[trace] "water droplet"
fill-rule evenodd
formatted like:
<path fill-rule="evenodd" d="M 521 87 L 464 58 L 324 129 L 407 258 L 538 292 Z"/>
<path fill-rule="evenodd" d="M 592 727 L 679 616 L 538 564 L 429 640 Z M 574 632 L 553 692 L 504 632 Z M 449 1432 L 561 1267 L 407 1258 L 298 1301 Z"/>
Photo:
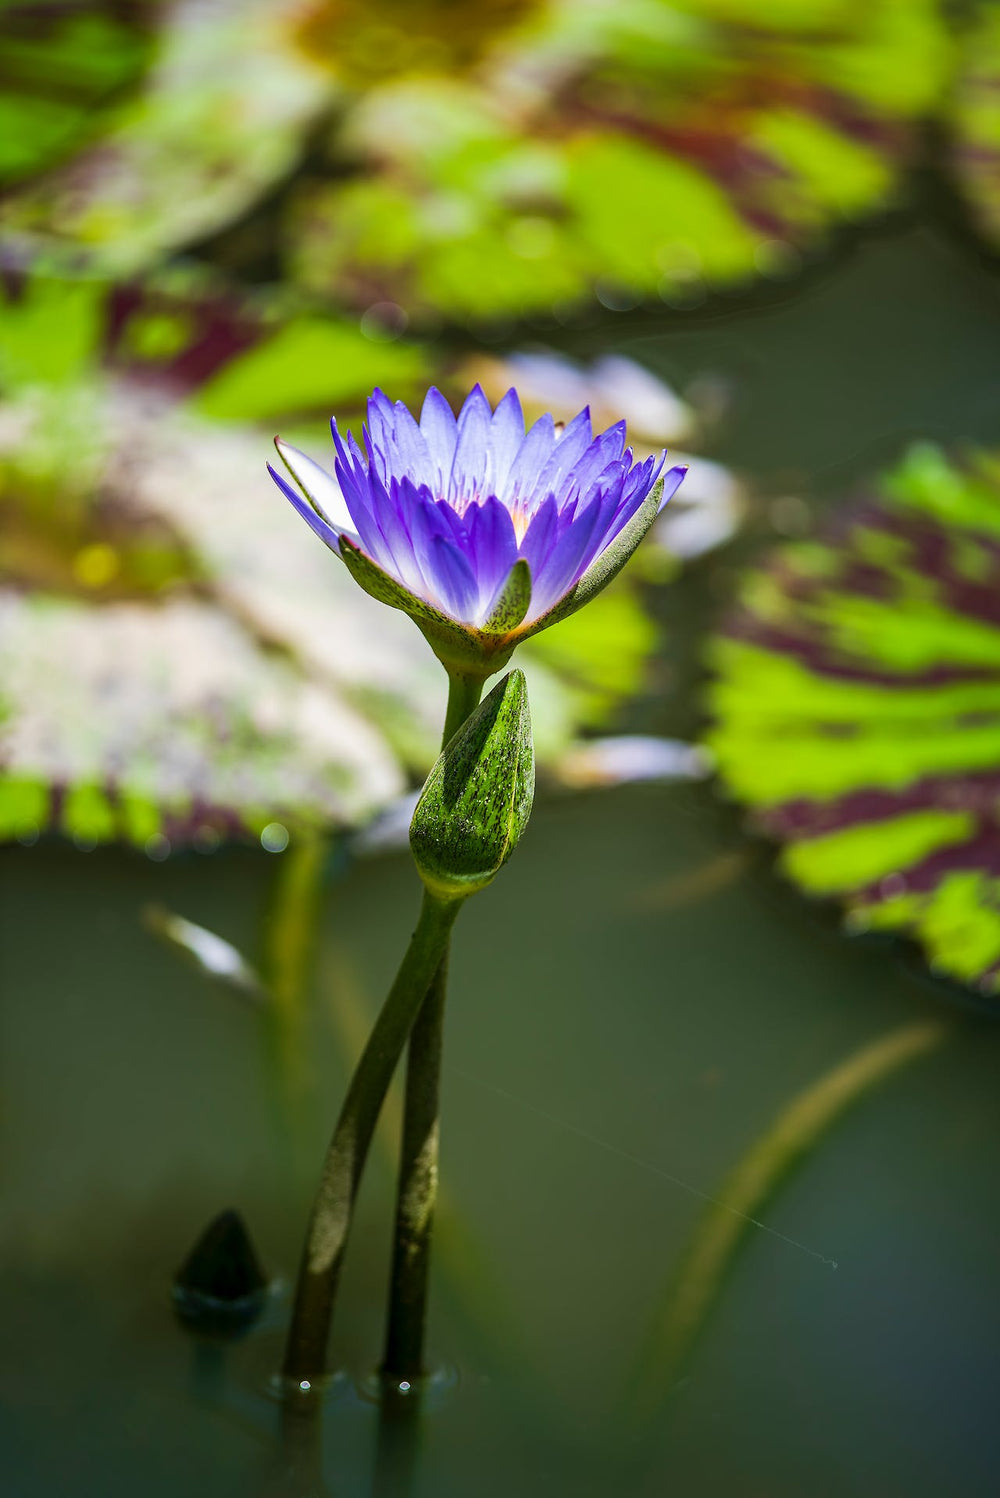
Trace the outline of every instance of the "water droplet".
<path fill-rule="evenodd" d="M 370 305 L 361 316 L 359 323 L 362 334 L 373 342 L 393 342 L 405 332 L 409 321 L 407 314 L 402 307 L 391 301 L 381 301 Z"/>
<path fill-rule="evenodd" d="M 168 838 L 160 832 L 148 837 L 144 846 L 145 853 L 152 861 L 163 862 L 169 857 L 171 850 L 171 844 Z"/>
<path fill-rule="evenodd" d="M 289 844 L 290 838 L 287 828 L 279 822 L 275 821 L 268 824 L 264 827 L 260 835 L 260 841 L 263 848 L 267 851 L 273 853 L 279 853 L 285 850 Z"/>

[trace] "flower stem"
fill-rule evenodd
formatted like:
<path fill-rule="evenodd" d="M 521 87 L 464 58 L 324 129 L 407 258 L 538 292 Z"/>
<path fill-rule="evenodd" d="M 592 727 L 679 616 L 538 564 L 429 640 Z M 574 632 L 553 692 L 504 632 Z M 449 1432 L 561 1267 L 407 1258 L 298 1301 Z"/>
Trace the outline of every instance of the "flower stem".
<path fill-rule="evenodd" d="M 326 1157 L 322 1178 L 310 1221 L 298 1277 L 283 1372 L 289 1382 L 308 1389 L 323 1374 L 331 1319 L 358 1186 L 380 1109 L 406 1040 L 447 950 L 450 931 L 461 902 L 440 900 L 426 891 L 411 942 L 353 1076 Z"/>
<path fill-rule="evenodd" d="M 449 672 L 449 690 L 445 721 L 442 737 L 442 750 L 478 706 L 481 700 L 485 682 L 485 678 L 477 676 L 470 676 Z"/>
<path fill-rule="evenodd" d="M 424 1349 L 431 1243 L 438 1180 L 439 1094 L 450 936 L 431 986 L 413 1026 L 409 1042 L 387 1326 L 381 1374 L 389 1384 L 415 1384 L 425 1374 Z M 449 673 L 449 697 L 442 743 L 446 744 L 480 703 L 484 680 Z"/>

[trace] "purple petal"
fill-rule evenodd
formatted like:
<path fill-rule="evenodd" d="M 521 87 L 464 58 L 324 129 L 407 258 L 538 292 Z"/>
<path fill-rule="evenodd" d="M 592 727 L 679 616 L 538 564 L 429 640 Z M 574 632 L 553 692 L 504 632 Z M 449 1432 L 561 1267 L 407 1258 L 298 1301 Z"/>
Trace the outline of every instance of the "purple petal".
<path fill-rule="evenodd" d="M 565 484 L 575 486 L 582 496 L 589 487 L 599 484 L 603 472 L 612 464 L 621 460 L 624 447 L 625 425 L 624 421 L 616 424 L 592 441 L 580 458 L 566 475 Z M 557 455 L 562 444 L 557 445 Z"/>
<path fill-rule="evenodd" d="M 437 536 L 432 545 L 434 602 L 454 618 L 465 623 L 472 623 L 476 616 L 478 601 L 478 587 L 470 565 L 460 551 L 451 543 Z"/>
<path fill-rule="evenodd" d="M 540 572 L 550 553 L 558 535 L 558 509 L 554 496 L 549 495 L 540 505 L 531 519 L 521 542 L 518 554 L 528 562 L 533 579 Z"/>
<path fill-rule="evenodd" d="M 370 478 L 373 517 L 372 524 L 381 540 L 381 549 L 386 558 L 386 569 L 413 592 L 422 593 L 424 589 L 424 579 L 415 559 L 410 534 L 399 504 L 398 485 L 394 484 L 387 489 L 374 474 Z"/>
<path fill-rule="evenodd" d="M 583 457 L 593 442 L 589 407 L 585 407 L 573 420 L 554 444 L 554 450 L 537 478 L 537 491 L 543 494 L 553 491 L 558 497 L 568 474 Z"/>
<path fill-rule="evenodd" d="M 444 495 L 444 487 L 451 474 L 457 438 L 457 426 L 455 417 L 447 401 L 434 386 L 428 390 L 421 412 L 420 426 L 426 441 L 432 462 L 436 470 L 437 481 L 435 486 L 440 494 Z"/>
<path fill-rule="evenodd" d="M 520 501 L 536 494 L 539 475 L 547 462 L 556 441 L 553 419 L 550 414 L 545 414 L 536 421 L 525 437 L 511 466 L 506 492 L 499 496 L 512 508 Z"/>
<path fill-rule="evenodd" d="M 438 567 L 436 542 L 440 540 L 464 555 L 471 568 L 471 559 L 468 555 L 468 542 L 459 543 L 445 513 L 448 508 L 435 502 L 432 492 L 425 486 L 418 489 L 409 480 L 403 479 L 398 486 L 398 506 L 404 517 L 408 528 L 414 560 L 422 576 L 423 584 L 419 592 L 430 602 L 445 606 L 444 600 L 436 595 L 436 575 Z"/>
<path fill-rule="evenodd" d="M 493 597 L 498 587 L 508 575 L 518 556 L 518 547 L 511 517 L 505 506 L 496 497 L 491 497 L 482 504 L 470 506 L 465 515 L 473 568 L 478 582 L 480 604 L 488 603 Z"/>
<path fill-rule="evenodd" d="M 488 441 L 493 413 L 481 388 L 477 383 L 467 398 L 457 418 L 457 438 L 448 497 L 454 503 L 468 502 L 482 497 L 485 484 Z"/>
<path fill-rule="evenodd" d="M 395 423 L 395 412 L 392 404 L 381 388 L 376 387 L 367 403 L 367 424 L 377 441 L 383 443 L 388 442 L 391 438 Z"/>
<path fill-rule="evenodd" d="M 633 470 L 614 519 L 609 541 L 623 529 L 643 505 L 653 488 L 663 464 L 663 459 L 650 458 Z M 664 487 L 658 513 L 674 494 L 682 481 L 687 469 L 685 465 L 670 469 L 664 479 Z M 632 479 L 638 474 L 642 482 L 632 483 Z"/>
<path fill-rule="evenodd" d="M 664 477 L 664 485 L 658 511 L 658 515 L 677 491 L 684 479 L 688 471 L 688 465 L 676 465 L 669 470 Z M 662 468 L 665 458 L 665 453 L 659 467 Z M 656 476 L 658 477 L 659 469 Z"/>
<path fill-rule="evenodd" d="M 285 496 L 314 532 L 328 547 L 339 553 L 339 534 L 308 502 L 269 462 L 267 468 L 272 478 Z"/>
<path fill-rule="evenodd" d="M 410 477 L 417 486 L 433 483 L 435 475 L 435 468 L 425 436 L 409 411 L 401 401 L 394 408 L 395 420 L 394 439 L 391 445 L 393 459 L 392 470 L 394 477 Z"/>
<path fill-rule="evenodd" d="M 497 496 L 504 494 L 512 465 L 525 436 L 524 418 L 516 390 L 512 388 L 507 392 L 499 403 L 493 415 L 489 441 L 490 460 L 488 478 L 489 492 Z"/>
<path fill-rule="evenodd" d="M 533 572 L 534 582 L 530 618 L 536 618 L 564 596 L 579 578 L 597 547 L 591 544 L 602 539 L 602 521 L 606 522 L 609 516 L 603 499 L 591 504 L 583 515 L 571 524 L 559 538 L 537 576 Z"/>
<path fill-rule="evenodd" d="M 438 500 L 436 506 L 443 521 L 447 526 L 452 538 L 461 549 L 466 550 L 468 541 L 467 529 L 464 521 L 446 500 Z"/>

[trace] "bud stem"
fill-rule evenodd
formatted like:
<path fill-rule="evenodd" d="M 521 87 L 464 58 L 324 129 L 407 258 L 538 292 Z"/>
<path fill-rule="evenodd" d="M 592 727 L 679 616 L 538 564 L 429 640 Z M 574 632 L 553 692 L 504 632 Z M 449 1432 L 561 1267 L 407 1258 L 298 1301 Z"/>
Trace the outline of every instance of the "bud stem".
<path fill-rule="evenodd" d="M 299 1272 L 283 1371 L 289 1383 L 308 1389 L 323 1374 L 331 1319 L 358 1186 L 377 1119 L 404 1045 L 447 951 L 451 928 L 461 902 L 441 900 L 426 891 L 417 925 L 396 977 L 353 1076 L 326 1157 L 322 1178 L 312 1213 Z"/>
<path fill-rule="evenodd" d="M 412 1029 L 409 1042 L 386 1339 L 381 1372 L 387 1383 L 416 1385 L 425 1373 L 424 1348 L 431 1240 L 438 1185 L 439 1093 L 450 934 L 444 955 Z M 449 694 L 442 744 L 443 748 L 477 707 L 482 696 L 484 681 L 449 672 Z"/>

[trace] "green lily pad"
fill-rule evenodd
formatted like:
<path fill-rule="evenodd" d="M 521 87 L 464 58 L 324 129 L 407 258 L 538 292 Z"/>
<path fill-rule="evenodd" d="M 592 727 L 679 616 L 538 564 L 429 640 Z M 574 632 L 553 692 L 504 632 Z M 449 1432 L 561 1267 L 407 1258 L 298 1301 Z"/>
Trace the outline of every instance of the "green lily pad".
<path fill-rule="evenodd" d="M 142 88 L 103 112 L 98 136 L 61 168 L 7 196 L 0 206 L 0 230 L 7 240 L 86 247 L 96 264 L 125 274 L 156 262 L 166 252 L 204 237 L 240 216 L 291 169 L 301 152 L 305 132 L 332 99 L 330 80 L 285 40 L 292 6 L 272 0 L 218 0 L 210 6 L 191 0 L 175 0 L 158 9 L 155 54 Z M 78 23 L 72 61 L 82 70 L 106 70 L 110 63 L 93 19 L 85 33 Z M 49 53 L 40 47 L 40 66 Z"/>
<path fill-rule="evenodd" d="M 1000 15 L 995 6 L 987 4 L 979 8 L 966 32 L 957 77 L 945 120 L 949 136 L 949 152 L 956 182 L 967 202 L 976 228 L 994 245 L 1000 244 Z"/>
<path fill-rule="evenodd" d="M 917 938 L 936 970 L 993 995 L 1000 990 L 1000 473 L 999 455 L 982 452 L 958 463 L 931 447 L 918 447 L 863 500 L 843 511 L 816 539 L 784 546 L 744 580 L 740 609 L 710 647 L 712 727 L 707 737 L 725 787 L 751 809 L 754 826 L 782 842 L 781 867 L 807 894 L 838 897 L 846 904 L 850 928 L 895 931 Z"/>
<path fill-rule="evenodd" d="M 410 310 L 467 319 L 515 315 L 569 304 L 593 292 L 613 308 L 655 295 L 680 303 L 708 286 L 734 285 L 794 268 L 801 248 L 816 243 L 836 224 L 871 212 L 892 199 L 914 151 L 916 121 L 934 107 L 949 76 L 952 45 L 932 0 L 877 0 L 863 8 L 843 0 L 797 0 L 777 8 L 703 0 L 673 5 L 624 0 L 608 6 L 553 5 L 501 35 L 474 74 L 437 77 L 407 73 L 361 93 L 332 142 L 333 180 L 314 179 L 299 190 L 287 238 L 292 272 L 310 289 L 362 306 L 389 299 Z"/>
<path fill-rule="evenodd" d="M 5 189 L 48 168 L 82 144 L 99 125 L 101 112 L 141 78 L 150 50 L 150 39 L 141 7 L 125 7 L 110 0 L 68 0 L 42 5 L 25 0 L 6 0 L 0 7 L 0 188 Z"/>
<path fill-rule="evenodd" d="M 9 242 L 83 247 L 104 271 L 131 273 L 234 223 L 289 177 L 310 143 L 309 173 L 269 217 L 263 251 L 270 254 L 274 219 L 290 272 L 308 290 L 362 310 L 485 320 L 562 307 L 594 294 L 612 308 L 657 295 L 681 305 L 710 288 L 786 274 L 837 225 L 891 203 L 914 154 L 918 124 L 935 110 L 950 78 L 954 47 L 935 0 L 789 0 L 768 8 L 742 0 L 622 0 L 602 5 L 495 0 L 474 7 L 287 0 L 171 0 L 160 15 L 154 59 L 141 88 L 102 111 L 98 130 L 65 165 L 9 194 L 0 206 L 0 232 Z M 323 155 L 321 125 L 336 118 Z"/>

